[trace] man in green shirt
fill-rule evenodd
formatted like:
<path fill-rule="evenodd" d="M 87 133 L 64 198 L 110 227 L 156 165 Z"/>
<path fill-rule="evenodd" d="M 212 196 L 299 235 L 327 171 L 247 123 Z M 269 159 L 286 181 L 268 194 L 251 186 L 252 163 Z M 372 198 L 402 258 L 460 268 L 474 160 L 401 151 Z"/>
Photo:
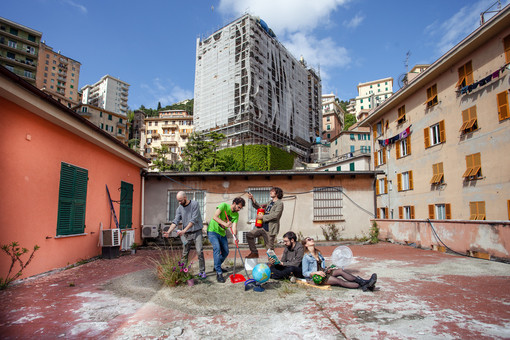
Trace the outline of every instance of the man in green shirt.
<path fill-rule="evenodd" d="M 237 223 L 239 219 L 239 212 L 245 205 L 245 200 L 240 197 L 236 197 L 231 204 L 226 203 L 222 203 L 218 205 L 214 215 L 209 224 L 207 230 L 208 238 L 213 247 L 213 253 L 214 265 L 217 275 L 217 282 L 224 283 L 225 281 L 221 267 L 222 264 L 229 254 L 228 244 L 228 240 L 226 236 L 226 229 L 232 228 L 231 231 L 234 237 L 237 233 Z"/>

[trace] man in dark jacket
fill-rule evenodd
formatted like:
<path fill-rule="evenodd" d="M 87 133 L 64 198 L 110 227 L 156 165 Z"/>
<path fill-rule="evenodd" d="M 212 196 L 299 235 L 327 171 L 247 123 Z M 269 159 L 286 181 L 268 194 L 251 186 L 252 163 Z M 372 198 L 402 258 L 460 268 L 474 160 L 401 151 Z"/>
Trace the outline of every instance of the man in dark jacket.
<path fill-rule="evenodd" d="M 299 278 L 302 278 L 302 261 L 304 254 L 304 249 L 301 243 L 297 241 L 296 233 L 289 231 L 283 235 L 283 240 L 286 247 L 280 260 L 281 264 L 274 265 L 275 260 L 271 258 L 269 260 L 269 264 L 271 272 L 271 279 L 288 279 L 292 275 Z"/>

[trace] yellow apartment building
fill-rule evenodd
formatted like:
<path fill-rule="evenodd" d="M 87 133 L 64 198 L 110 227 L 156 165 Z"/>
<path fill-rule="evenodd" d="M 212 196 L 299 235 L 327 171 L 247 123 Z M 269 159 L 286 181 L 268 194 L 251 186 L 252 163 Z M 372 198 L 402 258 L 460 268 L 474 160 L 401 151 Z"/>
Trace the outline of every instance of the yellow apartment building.
<path fill-rule="evenodd" d="M 384 175 L 378 175 L 376 180 L 377 208 L 377 219 L 428 220 L 478 220 L 507 221 L 510 216 L 510 159 L 506 153 L 510 146 L 509 92 L 510 88 L 510 5 L 506 7 L 428 67 L 423 69 L 402 88 L 373 110 L 360 125 L 372 128 L 373 158 L 375 169 L 384 171 Z"/>
<path fill-rule="evenodd" d="M 182 161 L 181 155 L 181 151 L 187 143 L 189 135 L 194 131 L 193 116 L 182 110 L 168 110 L 164 111 L 160 111 L 158 117 L 145 117 L 144 122 L 144 127 L 141 134 L 141 145 L 145 147 L 143 151 L 145 157 L 155 160 L 157 153 L 155 149 L 160 148 L 165 145 L 169 148 L 169 152 L 166 158 L 172 163 Z"/>
<path fill-rule="evenodd" d="M 122 143 L 127 144 L 129 136 L 129 129 L 131 124 L 124 115 L 106 110 L 89 104 L 80 104 L 72 108 L 73 110 L 85 118 L 104 131 L 121 141 Z"/>

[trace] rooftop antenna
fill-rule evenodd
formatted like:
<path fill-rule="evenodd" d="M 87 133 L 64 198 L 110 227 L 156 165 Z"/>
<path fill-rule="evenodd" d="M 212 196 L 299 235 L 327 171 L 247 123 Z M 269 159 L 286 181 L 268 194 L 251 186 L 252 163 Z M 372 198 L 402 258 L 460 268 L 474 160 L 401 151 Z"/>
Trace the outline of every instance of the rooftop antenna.
<path fill-rule="evenodd" d="M 484 15 L 490 13 L 496 13 L 500 11 L 501 9 L 501 1 L 499 0 L 494 3 L 488 8 L 485 11 L 480 14 L 480 25 L 482 25 L 486 22 L 485 21 Z M 493 6 L 497 4 L 497 10 L 491 10 L 492 7 L 495 7 Z"/>
<path fill-rule="evenodd" d="M 400 88 L 401 88 L 407 85 L 408 81 L 408 75 L 409 69 L 408 71 L 409 63 L 409 58 L 411 54 L 411 53 L 409 50 L 406 54 L 406 59 L 405 57 L 404 63 L 406 71 L 405 73 L 400 75 L 398 79 L 398 83 Z"/>

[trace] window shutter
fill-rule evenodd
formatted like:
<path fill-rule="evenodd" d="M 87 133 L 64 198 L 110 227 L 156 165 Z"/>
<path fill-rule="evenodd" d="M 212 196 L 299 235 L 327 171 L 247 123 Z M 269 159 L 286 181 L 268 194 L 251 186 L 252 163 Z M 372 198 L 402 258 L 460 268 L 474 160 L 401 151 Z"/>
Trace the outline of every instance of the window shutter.
<path fill-rule="evenodd" d="M 400 140 L 398 142 L 397 140 L 396 149 L 396 159 L 402 158 L 401 157 L 401 151 L 400 153 L 401 144 L 402 144 Z"/>
<path fill-rule="evenodd" d="M 510 35 L 504 38 L 504 45 L 505 57 L 506 63 L 509 63 L 510 61 Z"/>
<path fill-rule="evenodd" d="M 466 85 L 470 85 L 473 84 L 474 80 L 473 77 L 472 62 L 470 61 L 465 65 L 466 67 Z"/>
<path fill-rule="evenodd" d="M 447 203 L 449 204 L 445 204 L 445 214 L 446 219 L 451 219 L 451 204 Z"/>
<path fill-rule="evenodd" d="M 443 162 L 439 162 L 441 163 L 438 163 L 438 177 L 437 181 L 438 183 L 441 182 L 442 177 L 443 179 L 444 173 L 443 166 Z"/>
<path fill-rule="evenodd" d="M 398 191 L 402 191 L 402 175 L 403 174 L 399 173 L 397 175 L 397 183 Z"/>
<path fill-rule="evenodd" d="M 411 140 L 410 136 L 406 138 L 407 142 L 407 155 L 410 155 L 411 153 Z"/>
<path fill-rule="evenodd" d="M 481 220 L 485 220 L 486 218 L 485 206 L 485 202 L 483 201 L 479 202 L 478 203 L 478 214 L 477 219 Z"/>
<path fill-rule="evenodd" d="M 379 195 L 380 193 L 380 189 L 379 180 L 376 180 L 376 195 Z"/>
<path fill-rule="evenodd" d="M 435 217 L 435 205 L 431 204 L 429 206 L 428 204 L 429 215 L 429 219 L 434 219 Z"/>
<path fill-rule="evenodd" d="M 414 188 L 413 183 L 413 171 L 409 171 L 408 173 L 409 179 L 409 189 L 412 190 Z"/>
<path fill-rule="evenodd" d="M 88 176 L 88 170 L 76 167 L 62 162 L 61 169 L 57 223 L 57 235 L 66 235 L 79 234 L 84 232 L 85 224 L 86 200 Z"/>
<path fill-rule="evenodd" d="M 121 229 L 128 228 L 132 228 L 132 212 L 133 190 L 133 185 L 129 183 L 121 181 L 121 185 L 120 206 L 120 217 L 119 224 Z"/>
<path fill-rule="evenodd" d="M 468 155 L 465 157 L 466 161 L 466 170 L 463 175 L 463 177 L 467 177 L 470 176 L 471 171 L 472 173 L 474 162 L 473 164 L 473 159 L 472 155 Z"/>
<path fill-rule="evenodd" d="M 410 206 L 411 218 L 411 219 L 415 219 L 415 211 L 414 206 Z"/>
<path fill-rule="evenodd" d="M 376 218 L 379 219 L 380 219 L 380 209 L 377 209 L 377 214 Z"/>
<path fill-rule="evenodd" d="M 458 69 L 458 81 L 456 85 L 456 87 L 457 87 L 461 86 L 465 78 L 466 75 L 465 64 Z"/>
<path fill-rule="evenodd" d="M 498 113 L 499 119 L 500 121 L 509 117 L 509 111 L 508 100 L 507 91 L 497 94 L 498 109 Z"/>
<path fill-rule="evenodd" d="M 437 184 L 438 164 L 434 164 L 432 165 L 433 171 L 433 176 L 430 182 L 430 184 L 435 184 L 436 182 Z"/>
<path fill-rule="evenodd" d="M 430 146 L 430 134 L 429 127 L 428 127 L 424 129 L 424 138 L 425 148 L 431 147 Z"/>
<path fill-rule="evenodd" d="M 386 157 L 387 150 L 385 146 L 382 150 L 383 160 L 382 159 L 382 164 L 386 164 L 387 160 L 387 155 Z"/>
<path fill-rule="evenodd" d="M 475 220 L 477 216 L 477 207 L 476 202 L 471 202 L 469 203 L 470 207 L 470 220 Z"/>
<path fill-rule="evenodd" d="M 373 130 L 373 134 L 374 142 L 377 137 L 377 124 L 376 124 L 372 126 Z"/>
<path fill-rule="evenodd" d="M 474 176 L 481 176 L 481 154 L 479 153 L 475 153 L 477 154 L 472 155 L 473 159 L 473 172 L 469 175 Z"/>
<path fill-rule="evenodd" d="M 387 207 L 383 208 L 385 209 L 385 218 L 388 219 L 389 219 L 389 208 Z"/>
<path fill-rule="evenodd" d="M 445 124 L 444 120 L 443 120 L 439 122 L 440 137 L 440 141 L 443 142 L 447 141 L 446 140 L 445 131 Z"/>
<path fill-rule="evenodd" d="M 374 152 L 374 167 L 377 167 L 378 165 L 378 152 Z"/>
<path fill-rule="evenodd" d="M 403 219 L 403 207 L 401 206 L 398 207 L 399 215 L 399 219 Z"/>
<path fill-rule="evenodd" d="M 387 178 L 384 178 L 384 193 L 387 194 L 388 192 L 388 183 Z"/>

